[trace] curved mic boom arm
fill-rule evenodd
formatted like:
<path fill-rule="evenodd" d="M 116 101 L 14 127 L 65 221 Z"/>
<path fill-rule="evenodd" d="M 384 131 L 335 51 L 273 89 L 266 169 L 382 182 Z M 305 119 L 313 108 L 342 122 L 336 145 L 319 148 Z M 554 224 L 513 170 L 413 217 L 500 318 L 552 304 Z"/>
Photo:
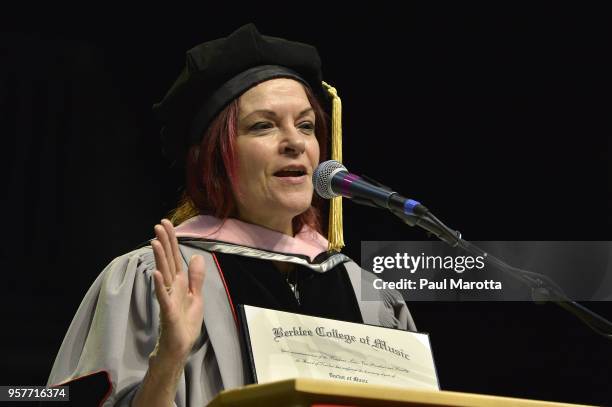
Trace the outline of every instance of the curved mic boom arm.
<path fill-rule="evenodd" d="M 521 269 L 511 266 L 500 259 L 486 252 L 477 246 L 463 239 L 460 232 L 453 230 L 448 227 L 429 211 L 425 214 L 420 216 L 414 215 L 408 215 L 402 212 L 390 209 L 390 211 L 404 222 L 410 226 L 418 226 L 453 247 L 459 247 L 469 253 L 478 256 L 482 256 L 489 265 L 522 282 L 530 288 L 533 301 L 537 303 L 553 302 L 565 310 L 571 313 L 597 333 L 608 339 L 612 339 L 612 322 L 567 297 L 563 290 L 548 277 L 539 273 Z M 387 209 L 365 199 L 355 198 L 350 199 L 359 204 L 383 209 Z M 382 188 L 390 190 L 390 188 L 373 179 L 366 176 L 361 176 L 366 180 Z"/>

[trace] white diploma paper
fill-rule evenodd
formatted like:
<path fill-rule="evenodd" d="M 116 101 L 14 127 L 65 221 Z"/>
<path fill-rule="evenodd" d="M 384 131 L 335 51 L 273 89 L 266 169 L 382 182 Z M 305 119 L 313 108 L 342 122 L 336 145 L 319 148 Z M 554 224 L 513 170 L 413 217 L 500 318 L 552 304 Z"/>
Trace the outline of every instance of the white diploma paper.
<path fill-rule="evenodd" d="M 256 383 L 263 383 L 294 378 L 306 378 L 329 379 L 352 382 L 438 390 L 439 386 L 429 339 L 427 334 L 359 324 L 272 310 L 244 305 L 244 318 L 247 329 L 247 346 L 250 353 Z"/>

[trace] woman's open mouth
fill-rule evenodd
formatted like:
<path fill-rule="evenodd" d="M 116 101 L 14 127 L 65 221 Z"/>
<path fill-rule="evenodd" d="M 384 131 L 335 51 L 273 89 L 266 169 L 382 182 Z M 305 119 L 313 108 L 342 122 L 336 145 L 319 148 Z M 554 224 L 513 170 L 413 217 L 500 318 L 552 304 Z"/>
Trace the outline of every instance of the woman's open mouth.
<path fill-rule="evenodd" d="M 273 175 L 283 182 L 294 184 L 299 184 L 305 182 L 307 179 L 307 172 L 305 168 L 301 166 L 289 166 L 291 167 L 286 167 L 274 173 Z"/>

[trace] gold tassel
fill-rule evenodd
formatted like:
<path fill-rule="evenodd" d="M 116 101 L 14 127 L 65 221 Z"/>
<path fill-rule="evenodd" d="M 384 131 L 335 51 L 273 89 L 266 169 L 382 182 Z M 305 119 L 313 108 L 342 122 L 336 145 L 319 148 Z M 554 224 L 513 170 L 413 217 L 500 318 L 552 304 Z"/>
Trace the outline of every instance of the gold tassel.
<path fill-rule="evenodd" d="M 341 109 L 342 109 L 341 100 L 337 93 L 336 89 L 325 82 L 322 82 L 323 86 L 332 98 L 332 126 L 331 159 L 342 163 L 342 138 Z M 328 236 L 328 250 L 338 252 L 345 246 L 343 238 L 342 196 L 331 199 L 330 206 Z"/>

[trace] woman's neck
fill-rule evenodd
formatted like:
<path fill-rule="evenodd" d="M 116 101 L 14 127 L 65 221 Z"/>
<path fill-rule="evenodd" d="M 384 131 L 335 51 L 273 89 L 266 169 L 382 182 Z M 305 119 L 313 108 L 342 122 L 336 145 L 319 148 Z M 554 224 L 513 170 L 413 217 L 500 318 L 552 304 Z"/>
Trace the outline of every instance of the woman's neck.
<path fill-rule="evenodd" d="M 261 217 L 249 216 L 249 214 L 240 213 L 237 217 L 239 220 L 266 228 L 289 236 L 293 237 L 294 235 L 292 218 L 284 218 L 276 216 L 265 217 Z"/>

